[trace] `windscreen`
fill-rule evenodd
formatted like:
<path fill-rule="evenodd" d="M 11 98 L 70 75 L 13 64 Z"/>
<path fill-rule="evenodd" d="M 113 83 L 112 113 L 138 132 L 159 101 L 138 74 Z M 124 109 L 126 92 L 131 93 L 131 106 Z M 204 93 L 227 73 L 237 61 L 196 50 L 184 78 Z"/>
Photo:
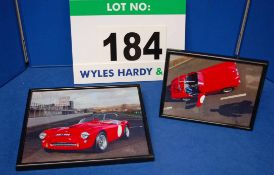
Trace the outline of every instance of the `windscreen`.
<path fill-rule="evenodd" d="M 81 119 L 79 122 L 79 124 L 92 121 L 92 120 L 96 119 L 100 120 L 104 120 L 104 114 L 92 114 L 94 115 Z"/>
<path fill-rule="evenodd" d="M 185 92 L 191 95 L 197 95 L 198 93 L 198 77 L 197 73 L 192 73 L 187 75 L 185 80 L 184 82 Z"/>

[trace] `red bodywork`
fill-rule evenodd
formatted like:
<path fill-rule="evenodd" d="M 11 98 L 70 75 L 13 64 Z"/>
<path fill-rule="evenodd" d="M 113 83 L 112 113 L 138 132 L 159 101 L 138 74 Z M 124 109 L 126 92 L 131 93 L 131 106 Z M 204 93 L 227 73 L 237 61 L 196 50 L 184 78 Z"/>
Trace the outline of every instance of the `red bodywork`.
<path fill-rule="evenodd" d="M 233 88 L 237 87 L 240 83 L 240 76 L 235 62 L 224 62 L 198 71 L 189 73 L 178 77 L 172 80 L 170 89 L 171 93 L 171 98 L 173 99 L 192 98 L 206 95 L 214 93 L 219 92 L 226 88 Z M 191 87 L 189 91 L 186 87 L 187 86 Z"/>
<path fill-rule="evenodd" d="M 112 142 L 122 137 L 124 134 L 125 127 L 129 125 L 128 121 L 124 120 L 123 121 L 115 120 L 102 120 L 94 119 L 88 122 L 75 124 L 69 127 L 64 127 L 54 128 L 43 131 L 46 135 L 44 139 L 42 139 L 42 148 L 49 150 L 81 150 L 88 149 L 93 147 L 95 143 L 96 136 L 102 131 L 106 134 L 107 141 Z M 88 132 L 90 136 L 86 139 L 81 138 L 81 133 Z"/>

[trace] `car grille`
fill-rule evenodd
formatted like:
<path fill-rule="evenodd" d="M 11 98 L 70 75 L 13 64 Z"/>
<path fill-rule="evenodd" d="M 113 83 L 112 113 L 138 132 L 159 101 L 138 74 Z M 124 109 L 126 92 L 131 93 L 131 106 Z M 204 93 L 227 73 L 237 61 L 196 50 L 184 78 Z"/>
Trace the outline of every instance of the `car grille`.
<path fill-rule="evenodd" d="M 71 135 L 68 133 L 59 133 L 55 135 L 58 136 L 66 136 L 67 137 Z"/>
<path fill-rule="evenodd" d="M 77 144 L 73 143 L 59 142 L 55 142 L 57 143 L 52 143 L 51 146 L 77 146 Z"/>

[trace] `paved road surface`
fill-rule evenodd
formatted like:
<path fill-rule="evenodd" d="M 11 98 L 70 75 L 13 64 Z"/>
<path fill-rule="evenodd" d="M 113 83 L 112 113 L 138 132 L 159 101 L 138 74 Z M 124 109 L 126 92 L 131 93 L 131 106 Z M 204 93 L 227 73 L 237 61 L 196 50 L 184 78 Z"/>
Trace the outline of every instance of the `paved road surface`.
<path fill-rule="evenodd" d="M 184 58 L 184 63 L 171 69 L 170 70 L 168 75 L 165 104 L 164 107 L 164 114 L 169 115 L 190 119 L 199 120 L 204 120 L 217 123 L 222 123 L 235 125 L 244 127 L 249 126 L 255 100 L 260 77 L 262 69 L 258 66 L 249 65 L 238 63 L 237 64 L 241 79 L 241 84 L 233 92 L 225 94 L 218 94 L 206 96 L 205 102 L 202 106 L 198 108 L 195 105 L 197 100 L 193 100 L 188 102 L 184 102 L 180 100 L 174 100 L 170 99 L 170 94 L 169 89 L 171 81 L 177 76 L 191 72 L 194 72 L 199 70 L 219 63 L 219 61 L 208 60 L 204 59 L 192 59 L 185 62 Z"/>
<path fill-rule="evenodd" d="M 50 125 L 46 125 L 42 128 L 30 128 L 27 133 L 23 155 L 22 163 L 43 162 L 52 161 L 73 160 L 82 159 L 80 160 L 91 159 L 109 158 L 118 157 L 123 157 L 141 155 L 147 155 L 148 151 L 146 139 L 142 121 L 140 116 L 139 119 L 135 117 L 127 121 L 129 121 L 131 125 L 130 131 L 131 137 L 128 139 L 121 139 L 114 142 L 110 143 L 108 148 L 106 152 L 102 153 L 97 153 L 93 151 L 85 151 L 63 152 L 51 152 L 49 153 L 44 151 L 41 146 L 41 142 L 38 136 L 43 130 L 49 128 L 65 126 L 69 126 L 78 122 L 80 118 L 76 119 L 71 119 L 64 122 L 58 122 Z M 121 118 L 129 118 L 125 116 Z"/>

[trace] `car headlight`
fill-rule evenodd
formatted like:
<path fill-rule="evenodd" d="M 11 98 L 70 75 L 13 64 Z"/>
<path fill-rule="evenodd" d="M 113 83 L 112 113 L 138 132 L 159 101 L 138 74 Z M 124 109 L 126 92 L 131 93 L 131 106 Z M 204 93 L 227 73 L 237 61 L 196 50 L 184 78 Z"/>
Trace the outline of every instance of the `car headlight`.
<path fill-rule="evenodd" d="M 39 134 L 39 137 L 42 141 L 46 136 L 47 134 L 43 132 Z"/>
<path fill-rule="evenodd" d="M 81 135 L 82 140 L 83 139 L 87 139 L 88 138 L 90 134 L 87 132 L 82 132 Z"/>

